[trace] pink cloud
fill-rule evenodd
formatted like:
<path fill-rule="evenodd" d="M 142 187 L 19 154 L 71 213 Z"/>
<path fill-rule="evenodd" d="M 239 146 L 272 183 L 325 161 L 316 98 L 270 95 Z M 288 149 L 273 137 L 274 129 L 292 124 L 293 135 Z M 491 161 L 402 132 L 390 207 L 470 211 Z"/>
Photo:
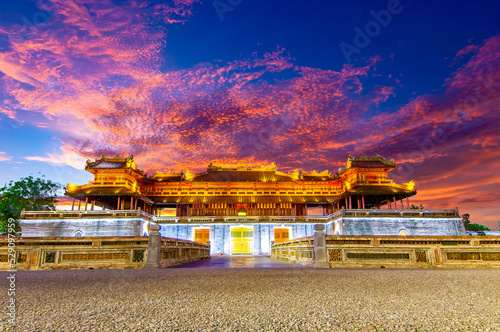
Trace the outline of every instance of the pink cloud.
<path fill-rule="evenodd" d="M 0 161 L 9 161 L 13 158 L 10 156 L 8 156 L 6 152 L 0 152 Z"/>

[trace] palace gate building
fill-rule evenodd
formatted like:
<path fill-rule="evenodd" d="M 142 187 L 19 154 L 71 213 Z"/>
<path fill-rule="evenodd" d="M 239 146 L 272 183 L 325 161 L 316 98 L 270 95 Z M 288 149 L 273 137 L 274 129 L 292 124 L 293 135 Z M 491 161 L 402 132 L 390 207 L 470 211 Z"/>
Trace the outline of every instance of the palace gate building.
<path fill-rule="evenodd" d="M 241 254 L 269 254 L 271 241 L 278 242 L 314 235 L 313 224 L 322 223 L 326 225 L 326 233 L 332 235 L 461 235 L 466 234 L 457 210 L 429 210 L 410 209 L 408 198 L 416 194 L 414 181 L 398 185 L 388 178 L 388 173 L 396 168 L 395 162 L 379 157 L 348 157 L 346 166 L 335 173 L 297 170 L 288 173 L 279 171 L 274 164 L 258 168 L 217 166 L 210 164 L 205 172 L 157 173 L 149 177 L 138 169 L 132 156 L 125 158 L 103 158 L 87 162 L 85 169 L 94 174 L 94 181 L 82 186 L 68 184 L 66 195 L 73 198 L 72 210 L 51 216 L 51 222 L 45 221 L 44 231 L 39 226 L 36 231 L 46 236 L 73 236 L 146 235 L 149 223 L 159 223 L 163 236 L 196 241 L 206 243 L 210 241 L 212 254 L 236 255 Z M 25 211 L 22 227 L 24 236 L 36 236 L 33 225 L 44 216 L 31 215 Z"/>

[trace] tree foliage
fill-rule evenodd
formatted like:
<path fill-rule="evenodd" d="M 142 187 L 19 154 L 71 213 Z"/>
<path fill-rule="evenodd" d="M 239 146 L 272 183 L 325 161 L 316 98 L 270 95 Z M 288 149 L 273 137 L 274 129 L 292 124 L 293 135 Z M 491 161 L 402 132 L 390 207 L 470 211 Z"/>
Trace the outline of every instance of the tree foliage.
<path fill-rule="evenodd" d="M 481 224 L 473 223 L 468 225 L 467 230 L 472 231 L 489 231 L 492 229 L 490 229 L 486 226 Z"/>
<path fill-rule="evenodd" d="M 470 214 L 467 213 L 462 215 L 462 219 L 464 226 L 467 231 L 490 231 L 490 230 L 487 226 L 480 224 L 475 223 L 471 223 L 470 218 Z"/>
<path fill-rule="evenodd" d="M 0 188 L 0 232 L 4 232 L 9 218 L 13 218 L 17 222 L 23 209 L 28 211 L 49 210 L 55 210 L 56 205 L 57 191 L 63 188 L 61 184 L 45 179 L 28 176 L 16 181 L 11 181 L 3 187 Z"/>

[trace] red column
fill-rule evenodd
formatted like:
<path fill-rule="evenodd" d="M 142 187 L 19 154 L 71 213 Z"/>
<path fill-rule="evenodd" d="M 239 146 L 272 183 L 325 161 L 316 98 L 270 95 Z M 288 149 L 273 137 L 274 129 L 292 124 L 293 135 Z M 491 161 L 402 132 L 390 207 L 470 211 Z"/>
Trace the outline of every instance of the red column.
<path fill-rule="evenodd" d="M 117 207 L 117 208 L 115 209 L 120 210 L 120 206 L 121 196 L 118 196 Z"/>
<path fill-rule="evenodd" d="M 81 204 L 81 199 L 79 199 L 78 209 L 80 212 Z"/>
<path fill-rule="evenodd" d="M 407 205 L 407 209 L 410 209 L 409 197 L 406 197 Z"/>
<path fill-rule="evenodd" d="M 130 209 L 131 210 L 135 209 L 134 208 L 134 200 L 133 196 L 131 196 Z"/>
<path fill-rule="evenodd" d="M 94 210 L 95 200 L 94 198 L 91 203 L 91 210 L 93 211 Z"/>
<path fill-rule="evenodd" d="M 76 199 L 74 196 L 72 204 L 72 210 L 71 208 L 72 212 L 74 210 L 75 200 Z"/>
<path fill-rule="evenodd" d="M 365 204 L 365 199 L 364 195 L 361 196 L 362 202 L 362 208 L 365 209 L 366 209 Z"/>
<path fill-rule="evenodd" d="M 85 206 L 85 211 L 87 211 L 88 200 L 88 196 L 86 197 Z"/>

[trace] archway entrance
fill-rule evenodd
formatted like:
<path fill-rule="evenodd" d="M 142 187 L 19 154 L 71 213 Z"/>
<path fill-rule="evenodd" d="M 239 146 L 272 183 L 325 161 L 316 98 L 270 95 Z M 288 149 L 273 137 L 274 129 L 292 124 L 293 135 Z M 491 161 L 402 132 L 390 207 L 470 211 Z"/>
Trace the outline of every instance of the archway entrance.
<path fill-rule="evenodd" d="M 238 211 L 238 215 L 239 217 L 246 216 L 247 214 L 246 209 L 244 208 L 240 208 Z"/>
<path fill-rule="evenodd" d="M 231 255 L 253 255 L 253 227 L 236 226 L 231 228 Z"/>

